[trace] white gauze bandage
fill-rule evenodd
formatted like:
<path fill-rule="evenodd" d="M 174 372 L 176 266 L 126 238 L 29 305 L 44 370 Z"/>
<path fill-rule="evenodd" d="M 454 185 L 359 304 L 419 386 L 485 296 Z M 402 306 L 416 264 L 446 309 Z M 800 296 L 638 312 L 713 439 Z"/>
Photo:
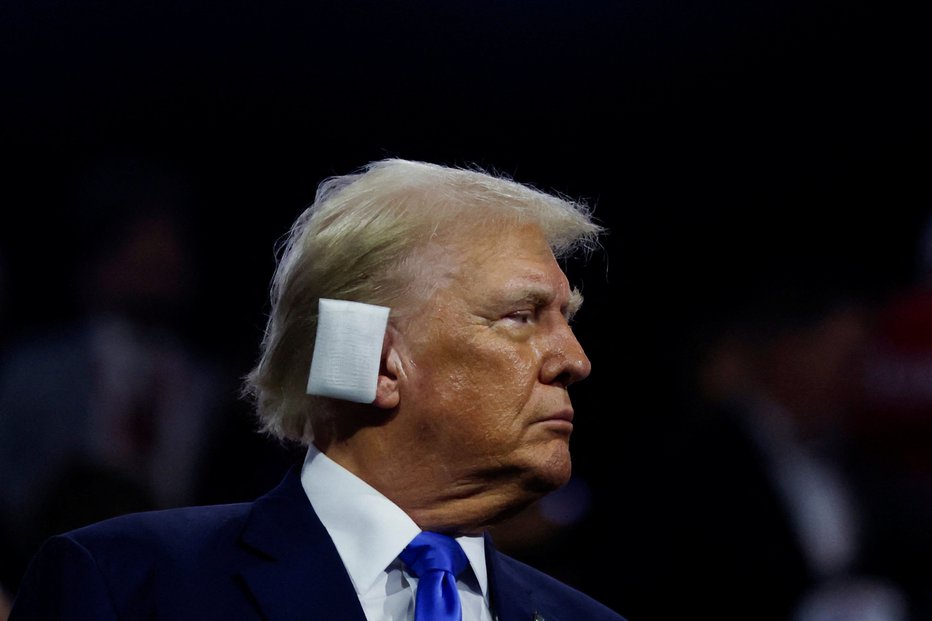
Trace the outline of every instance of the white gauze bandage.
<path fill-rule="evenodd" d="M 306 392 L 310 394 L 336 398 L 359 403 L 371 403 L 375 400 L 382 347 L 390 309 L 386 307 L 348 301 L 320 298 L 319 303 L 319 313 L 315 344 Z"/>

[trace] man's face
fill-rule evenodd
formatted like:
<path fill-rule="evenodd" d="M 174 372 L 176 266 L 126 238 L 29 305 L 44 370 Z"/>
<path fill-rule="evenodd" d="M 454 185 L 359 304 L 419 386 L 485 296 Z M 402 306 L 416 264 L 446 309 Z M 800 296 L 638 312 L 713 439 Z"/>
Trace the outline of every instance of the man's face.
<path fill-rule="evenodd" d="M 573 413 L 566 386 L 589 375 L 590 364 L 568 323 L 579 302 L 540 231 L 532 226 L 517 229 L 512 225 L 456 245 L 447 255 L 453 262 L 433 269 L 443 271 L 444 284 L 405 328 L 405 383 L 400 402 L 402 415 L 410 417 L 413 450 L 434 457 L 427 462 L 444 469 L 466 491 L 471 483 L 481 486 L 499 481 L 518 486 L 517 493 L 544 493 L 566 483 L 571 471 L 569 447 Z"/>

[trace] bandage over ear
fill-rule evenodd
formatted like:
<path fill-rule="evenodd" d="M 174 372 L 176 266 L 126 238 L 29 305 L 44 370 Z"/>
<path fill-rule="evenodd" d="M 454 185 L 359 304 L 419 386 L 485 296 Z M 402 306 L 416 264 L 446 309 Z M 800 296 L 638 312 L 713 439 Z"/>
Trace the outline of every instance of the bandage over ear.
<path fill-rule="evenodd" d="M 310 394 L 335 398 L 360 403 L 373 403 L 376 394 L 382 347 L 390 309 L 385 307 L 355 302 L 321 298 L 319 302 L 319 313 L 315 343 L 306 392 Z"/>

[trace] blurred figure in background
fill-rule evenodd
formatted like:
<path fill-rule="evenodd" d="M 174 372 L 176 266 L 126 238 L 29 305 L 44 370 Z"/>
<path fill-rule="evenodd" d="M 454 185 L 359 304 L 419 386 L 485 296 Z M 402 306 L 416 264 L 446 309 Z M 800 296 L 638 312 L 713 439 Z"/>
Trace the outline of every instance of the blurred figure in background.
<path fill-rule="evenodd" d="M 631 570 L 621 577 L 620 597 L 638 600 L 629 614 L 644 621 L 685 618 L 693 611 L 707 611 L 718 620 L 797 621 L 919 621 L 916 603 L 887 560 L 892 552 L 886 509 L 871 483 L 867 465 L 852 435 L 853 418 L 863 398 L 863 368 L 873 322 L 872 300 L 843 283 L 839 272 L 813 264 L 798 273 L 782 273 L 772 279 L 759 278 L 760 291 L 729 303 L 730 317 L 711 334 L 695 372 L 696 410 L 676 433 L 671 433 L 647 471 L 659 473 L 644 484 L 635 523 L 620 530 L 638 534 L 618 544 Z"/>
<path fill-rule="evenodd" d="M 193 501 L 221 398 L 217 372 L 184 331 L 183 319 L 189 313 L 198 270 L 184 211 L 192 207 L 188 189 L 176 174 L 134 158 L 119 158 L 98 163 L 79 178 L 71 211 L 75 217 L 68 232 L 76 242 L 71 261 L 76 315 L 64 318 L 61 325 L 40 329 L 11 343 L 0 365 L 0 471 L 3 483 L 0 519 L 7 537 L 21 546 L 17 559 L 27 559 L 41 541 L 50 535 L 117 514 L 178 505 Z M 18 578 L 24 565 L 7 572 Z"/>
<path fill-rule="evenodd" d="M 896 543 L 889 547 L 884 561 L 908 587 L 921 607 L 924 619 L 932 618 L 932 474 L 932 213 L 928 213 L 918 236 L 915 269 L 912 280 L 889 295 L 879 310 L 867 355 L 864 398 L 855 421 L 855 433 L 871 473 L 873 486 L 887 509 L 891 538 Z"/>

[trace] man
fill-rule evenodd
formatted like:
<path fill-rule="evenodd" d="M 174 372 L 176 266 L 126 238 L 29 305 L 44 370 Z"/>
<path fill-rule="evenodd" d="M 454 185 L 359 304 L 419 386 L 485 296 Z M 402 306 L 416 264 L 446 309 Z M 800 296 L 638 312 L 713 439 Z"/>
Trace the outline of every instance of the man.
<path fill-rule="evenodd" d="M 593 246 L 600 229 L 580 205 L 484 173 L 400 160 L 376 161 L 360 173 L 325 181 L 312 205 L 297 220 L 283 249 L 272 285 L 271 312 L 259 363 L 246 380 L 266 432 L 308 445 L 306 460 L 274 490 L 254 503 L 175 510 L 121 517 L 51 539 L 33 562 L 15 603 L 12 618 L 87 618 L 407 620 L 421 618 L 423 585 L 435 586 L 415 566 L 409 542 L 423 531 L 456 538 L 454 548 L 443 548 L 465 566 L 439 572 L 443 603 L 467 620 L 618 620 L 622 617 L 583 594 L 496 551 L 486 529 L 567 482 L 571 472 L 569 445 L 574 415 L 566 388 L 589 375 L 590 364 L 568 324 L 582 299 L 570 286 L 556 259 Z"/>
<path fill-rule="evenodd" d="M 68 260 L 51 261 L 66 287 L 55 296 L 55 315 L 19 332 L 0 353 L 0 540 L 9 545 L 9 553 L 0 552 L 0 582 L 15 593 L 30 558 L 49 536 L 123 513 L 201 503 L 210 476 L 208 453 L 228 425 L 219 425 L 233 379 L 220 361 L 206 356 L 184 321 L 196 303 L 197 277 L 201 269 L 186 217 L 193 203 L 188 182 L 172 168 L 136 155 L 120 154 L 93 159 L 72 178 L 67 195 L 67 219 L 54 255 Z M 32 299 L 35 308 L 47 305 Z"/>
<path fill-rule="evenodd" d="M 623 590 L 626 613 L 646 621 L 684 618 L 697 609 L 716 610 L 716 621 L 865 621 L 901 621 L 932 618 L 909 609 L 922 601 L 909 591 L 909 564 L 901 550 L 921 550 L 915 538 L 903 549 L 898 531 L 910 522 L 909 511 L 896 512 L 890 485 L 877 486 L 884 481 L 853 433 L 856 413 L 863 402 L 862 369 L 874 313 L 862 288 L 849 289 L 841 271 L 825 261 L 809 260 L 801 274 L 783 264 L 776 275 L 760 268 L 755 285 L 741 288 L 739 298 L 717 312 L 718 326 L 708 326 L 703 353 L 692 370 L 696 388 L 691 405 L 677 424 L 667 424 L 667 436 L 654 444 L 651 460 L 642 459 L 642 468 L 654 474 L 643 485 L 626 487 L 627 498 L 641 508 L 612 545 L 624 550 L 627 564 L 602 588 L 593 580 L 591 589 L 605 589 L 607 603 Z M 672 589 L 679 598 L 664 598 Z"/>

